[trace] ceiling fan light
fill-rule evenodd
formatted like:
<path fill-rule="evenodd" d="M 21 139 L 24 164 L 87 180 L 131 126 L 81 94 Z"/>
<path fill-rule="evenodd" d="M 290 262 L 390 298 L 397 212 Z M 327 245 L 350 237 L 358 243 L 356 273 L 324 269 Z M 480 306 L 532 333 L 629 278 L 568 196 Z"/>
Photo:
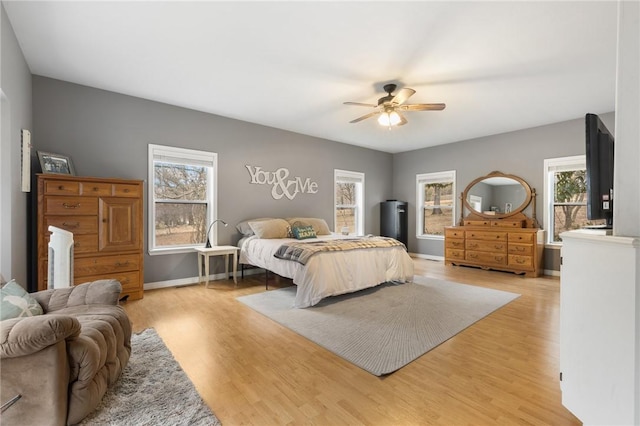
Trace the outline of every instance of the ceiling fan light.
<path fill-rule="evenodd" d="M 398 125 L 401 121 L 401 119 L 399 115 L 396 111 L 392 111 L 388 112 L 381 113 L 378 119 L 378 123 L 383 126 L 387 127 L 394 126 Z"/>

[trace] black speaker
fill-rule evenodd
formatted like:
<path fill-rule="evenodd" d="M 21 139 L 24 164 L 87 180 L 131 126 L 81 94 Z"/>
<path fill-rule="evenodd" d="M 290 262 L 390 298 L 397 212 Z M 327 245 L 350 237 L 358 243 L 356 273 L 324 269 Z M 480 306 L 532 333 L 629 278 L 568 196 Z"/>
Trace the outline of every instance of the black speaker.
<path fill-rule="evenodd" d="M 380 223 L 380 232 L 382 236 L 392 237 L 403 243 L 407 246 L 408 244 L 408 203 L 404 201 L 388 200 L 384 202 L 381 202 Z"/>

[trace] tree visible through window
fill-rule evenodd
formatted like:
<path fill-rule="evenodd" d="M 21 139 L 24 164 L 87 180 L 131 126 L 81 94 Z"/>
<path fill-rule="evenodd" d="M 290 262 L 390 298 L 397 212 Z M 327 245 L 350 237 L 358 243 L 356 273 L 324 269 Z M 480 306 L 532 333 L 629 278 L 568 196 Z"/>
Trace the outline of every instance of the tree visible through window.
<path fill-rule="evenodd" d="M 214 219 L 214 178 L 216 154 L 177 148 L 149 145 L 150 165 L 150 180 L 153 184 L 150 200 L 150 218 L 149 223 L 153 225 L 153 231 L 149 233 L 150 251 L 165 252 L 169 249 L 185 249 L 203 245 L 207 238 L 208 224 Z"/>
<path fill-rule="evenodd" d="M 568 157 L 545 160 L 545 165 L 547 180 L 546 188 L 549 195 L 544 197 L 550 199 L 545 216 L 549 243 L 561 242 L 560 233 L 571 230 L 582 228 L 586 226 L 604 224 L 603 220 L 592 221 L 587 218 L 586 169 L 584 156 Z"/>
<path fill-rule="evenodd" d="M 192 166 L 162 162 L 154 162 L 154 185 L 156 214 L 155 219 L 156 247 L 200 244 L 206 242 L 207 220 L 207 168 L 199 166 Z"/>
<path fill-rule="evenodd" d="M 416 179 L 417 185 L 417 199 L 418 213 L 417 236 L 444 236 L 444 227 L 454 225 L 455 209 L 455 171 L 443 172 L 418 175 Z"/>
<path fill-rule="evenodd" d="M 363 194 L 364 178 L 364 173 L 336 170 L 334 171 L 335 193 L 335 207 L 334 232 L 342 232 L 343 228 L 348 228 L 350 234 L 357 234 L 362 235 L 364 232 L 363 208 L 364 198 Z"/>

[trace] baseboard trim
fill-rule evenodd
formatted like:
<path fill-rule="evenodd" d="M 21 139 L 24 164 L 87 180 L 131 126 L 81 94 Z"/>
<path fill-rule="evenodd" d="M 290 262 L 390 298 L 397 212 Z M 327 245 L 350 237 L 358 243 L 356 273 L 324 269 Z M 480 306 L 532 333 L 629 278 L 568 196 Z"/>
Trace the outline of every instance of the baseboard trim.
<path fill-rule="evenodd" d="M 444 257 L 438 256 L 429 255 L 417 253 L 409 253 L 410 257 L 423 259 L 435 261 L 444 261 Z"/>
<path fill-rule="evenodd" d="M 156 289 L 178 287 L 199 284 L 198 277 L 189 277 L 185 278 L 171 280 L 152 282 L 144 284 L 144 290 L 152 290 Z M 264 273 L 264 269 L 257 269 L 253 268 L 244 271 L 244 275 L 252 275 L 257 274 Z M 226 275 L 224 272 L 208 276 L 210 281 L 225 279 Z M 238 278 L 240 278 L 240 269 L 237 273 Z"/>
<path fill-rule="evenodd" d="M 543 274 L 546 275 L 558 277 L 560 277 L 560 271 L 554 270 L 549 270 L 545 269 L 544 271 L 543 269 Z"/>

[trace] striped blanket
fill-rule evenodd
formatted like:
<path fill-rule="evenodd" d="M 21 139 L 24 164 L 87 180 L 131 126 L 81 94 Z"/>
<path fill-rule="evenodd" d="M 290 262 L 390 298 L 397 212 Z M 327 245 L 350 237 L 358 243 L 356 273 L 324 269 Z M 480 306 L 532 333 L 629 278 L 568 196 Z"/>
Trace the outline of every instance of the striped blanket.
<path fill-rule="evenodd" d="M 385 248 L 400 246 L 404 247 L 403 243 L 392 238 L 386 237 L 366 237 L 368 238 L 323 240 L 304 242 L 296 242 L 286 243 L 279 247 L 274 256 L 279 259 L 290 260 L 306 265 L 310 257 L 316 253 L 332 251 L 342 251 L 358 249 Z"/>

